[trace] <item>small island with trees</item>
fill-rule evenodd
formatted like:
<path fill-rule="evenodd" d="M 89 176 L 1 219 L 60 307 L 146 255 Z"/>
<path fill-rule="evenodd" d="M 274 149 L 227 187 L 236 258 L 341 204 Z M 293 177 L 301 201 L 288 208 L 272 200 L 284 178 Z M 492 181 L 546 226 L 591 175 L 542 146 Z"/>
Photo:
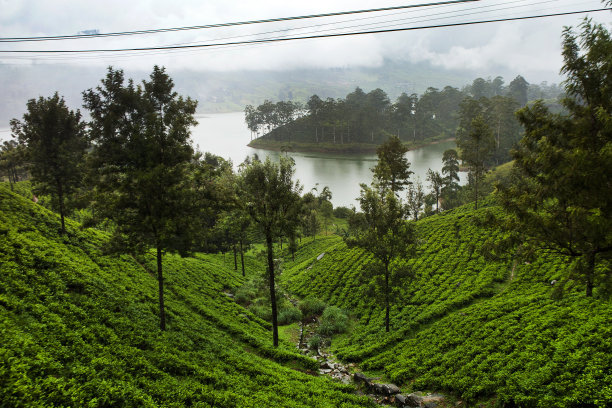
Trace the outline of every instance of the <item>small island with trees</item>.
<path fill-rule="evenodd" d="M 514 111 L 528 102 L 528 96 L 545 97 L 554 105 L 561 92 L 557 86 L 530 86 L 520 74 L 505 87 L 501 76 L 491 80 L 478 78 L 461 90 L 447 85 L 443 90 L 429 87 L 423 95 L 402 93 L 393 104 L 384 90 L 377 88 L 367 93 L 358 87 L 343 99 L 322 99 L 317 95 L 311 95 L 306 104 L 290 101 L 273 102 L 267 99 L 259 106 L 247 105 L 244 110 L 246 123 L 251 133 L 250 147 L 272 150 L 348 153 L 374 153 L 377 147 L 391 136 L 396 136 L 410 149 L 444 140 L 456 139 L 458 127 L 474 118 L 477 111 L 493 124 L 496 148 L 495 163 L 507 161 L 509 149 L 519 139 L 522 129 L 514 115 Z"/>

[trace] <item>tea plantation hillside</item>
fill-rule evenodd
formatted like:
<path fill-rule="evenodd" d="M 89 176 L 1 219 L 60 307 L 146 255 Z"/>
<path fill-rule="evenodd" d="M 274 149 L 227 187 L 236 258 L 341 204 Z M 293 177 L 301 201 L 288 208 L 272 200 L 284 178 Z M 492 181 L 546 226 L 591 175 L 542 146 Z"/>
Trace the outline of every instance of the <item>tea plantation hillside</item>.
<path fill-rule="evenodd" d="M 482 399 L 496 400 L 501 405 L 527 407 L 604 407 L 612 405 L 612 306 L 609 300 L 585 297 L 581 286 L 569 291 L 559 300 L 553 300 L 551 281 L 560 278 L 567 265 L 566 259 L 547 257 L 530 264 L 486 262 L 477 250 L 487 238 L 495 238 L 495 232 L 478 227 L 471 220 L 489 209 L 475 211 L 470 205 L 418 221 L 420 245 L 419 253 L 408 262 L 412 267 L 414 277 L 400 288 L 391 311 L 391 333 L 384 332 L 384 310 L 368 296 L 369 283 L 360 277 L 362 267 L 372 260 L 362 249 L 349 249 L 340 238 L 329 239 L 313 246 L 311 258 L 287 263 L 282 278 L 287 288 L 302 297 L 315 296 L 351 312 L 358 322 L 350 333 L 332 341 L 332 348 L 343 360 L 359 362 L 362 369 L 384 375 L 407 391 L 440 391 L 453 394 L 469 403 Z M 325 251 L 321 260 L 316 257 Z"/>
<path fill-rule="evenodd" d="M 167 254 L 164 261 L 167 284 L 168 331 L 158 330 L 157 282 L 153 274 L 154 258 L 136 260 L 130 256 L 111 256 L 101 253 L 100 248 L 108 237 L 104 233 L 91 229 L 82 230 L 77 223 L 68 221 L 66 237 L 59 236 L 59 216 L 0 186 L 0 407 L 81 406 L 104 407 L 208 406 L 221 407 L 368 407 L 370 400 L 353 394 L 353 388 L 306 373 L 317 369 L 317 363 L 296 353 L 294 344 L 282 343 L 277 350 L 272 349 L 269 325 L 238 305 L 222 292 L 242 284 L 243 278 L 228 267 L 222 256 L 202 255 L 187 259 Z M 254 273 L 255 261 L 251 259 L 249 272 Z"/>

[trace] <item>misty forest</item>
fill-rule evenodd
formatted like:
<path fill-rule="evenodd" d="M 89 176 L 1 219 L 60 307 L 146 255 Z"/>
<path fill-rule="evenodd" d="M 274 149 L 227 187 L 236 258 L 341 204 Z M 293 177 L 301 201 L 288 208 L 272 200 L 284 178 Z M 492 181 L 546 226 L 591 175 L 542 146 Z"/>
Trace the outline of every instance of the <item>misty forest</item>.
<path fill-rule="evenodd" d="M 528 75 L 473 77 L 461 86 L 424 84 L 421 93 L 351 83 L 347 92 L 286 92 L 282 95 L 264 91 L 240 106 L 241 140 L 230 145 L 249 155 L 226 157 L 193 140 L 194 131 L 204 120 L 197 99 L 177 87 L 170 68 L 151 64 L 145 79 L 134 78 L 117 63 L 107 67 L 104 75 L 81 90 L 77 105 L 59 91 L 22 100 L 0 143 L 0 407 L 543 407 L 612 407 L 612 30 L 585 17 L 557 34 L 561 44 L 561 82 L 529 83 Z M 356 191 L 350 198 L 320 174 L 328 172 Z M 299 180 L 310 160 L 317 171 L 313 184 Z M 366 169 L 357 176 L 340 167 L 354 162 Z M 417 164 L 418 155 L 431 154 L 430 165 Z M 78 36 L 99 36 L 95 30 Z"/>

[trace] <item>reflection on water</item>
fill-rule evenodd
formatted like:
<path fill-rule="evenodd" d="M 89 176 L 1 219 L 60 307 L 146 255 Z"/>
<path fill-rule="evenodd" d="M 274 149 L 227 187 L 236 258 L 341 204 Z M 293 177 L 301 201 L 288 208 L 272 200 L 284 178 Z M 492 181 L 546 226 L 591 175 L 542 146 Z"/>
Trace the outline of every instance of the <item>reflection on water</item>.
<path fill-rule="evenodd" d="M 250 148 L 246 146 L 250 139 L 250 133 L 245 124 L 243 113 L 206 114 L 198 118 L 199 124 L 193 132 L 194 145 L 198 144 L 201 150 L 208 151 L 226 158 L 230 158 L 236 167 L 248 155 L 256 154 L 262 159 L 269 156 L 276 161 L 283 153 L 293 157 L 296 164 L 296 176 L 304 187 L 304 191 L 308 191 L 318 184 L 320 189 L 324 186 L 329 186 L 333 194 L 332 203 L 336 206 L 343 206 L 357 205 L 356 199 L 359 195 L 360 190 L 359 183 L 370 184 L 372 177 L 371 168 L 375 166 L 376 160 L 376 154 L 359 154 L 347 155 L 291 152 L 285 153 Z M 426 173 L 429 168 L 436 171 L 441 171 L 442 165 L 442 154 L 446 149 L 455 148 L 455 142 L 444 142 L 408 152 L 407 157 L 411 164 L 411 169 L 414 173 L 411 179 L 418 177 L 426 185 Z"/>
<path fill-rule="evenodd" d="M 320 188 L 328 185 L 333 195 L 332 201 L 335 206 L 358 206 L 355 200 L 359 195 L 361 183 L 369 184 L 372 179 L 371 168 L 375 166 L 376 154 L 358 154 L 348 155 L 288 152 L 288 155 L 294 158 L 296 165 L 296 176 L 304 187 L 304 191 L 308 191 L 318 184 Z M 246 126 L 243 112 L 199 115 L 197 119 L 200 125 L 193 129 L 192 136 L 194 146 L 198 146 L 201 151 L 207 151 L 231 160 L 236 168 L 247 156 L 257 154 L 262 160 L 269 156 L 276 160 L 283 153 L 250 148 L 246 146 L 250 139 L 250 133 Z M 426 185 L 426 173 L 429 168 L 441 172 L 442 164 L 441 160 L 444 150 L 455 147 L 455 142 L 444 142 L 408 152 L 407 157 L 411 164 L 411 169 L 414 173 L 412 180 L 418 177 Z M 0 139 L 8 139 L 11 133 L 6 129 L 0 129 L 6 133 L 0 133 Z M 464 180 L 466 174 L 460 174 Z"/>

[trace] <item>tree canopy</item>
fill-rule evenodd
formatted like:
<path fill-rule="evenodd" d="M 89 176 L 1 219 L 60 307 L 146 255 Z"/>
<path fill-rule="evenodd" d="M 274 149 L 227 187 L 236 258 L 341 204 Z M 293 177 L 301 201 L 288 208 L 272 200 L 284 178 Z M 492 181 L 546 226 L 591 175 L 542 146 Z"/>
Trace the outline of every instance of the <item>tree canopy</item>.
<path fill-rule="evenodd" d="M 18 138 L 20 143 L 26 146 L 25 154 L 30 165 L 30 171 L 34 185 L 34 191 L 38 194 L 50 194 L 53 198 L 54 207 L 59 211 L 61 219 L 61 232 L 65 233 L 66 200 L 81 185 L 83 177 L 83 163 L 88 143 L 85 125 L 82 121 L 80 112 L 69 110 L 63 98 L 56 92 L 52 97 L 46 98 L 30 99 L 27 104 L 27 112 L 23 116 L 22 122 L 16 119 L 10 120 L 12 133 Z"/>
<path fill-rule="evenodd" d="M 568 27 L 563 34 L 563 72 L 567 77 L 565 84 L 567 96 L 562 102 L 568 113 L 564 115 L 551 113 L 541 101 L 519 111 L 518 116 L 527 131 L 514 152 L 513 183 L 509 186 L 499 186 L 501 202 L 510 216 L 505 225 L 516 234 L 516 240 L 528 247 L 552 251 L 568 256 L 574 260 L 574 273 L 570 278 L 584 283 L 587 296 L 592 296 L 594 287 L 599 283 L 610 283 L 609 257 L 612 251 L 612 87 L 608 86 L 612 81 L 612 40 L 609 32 L 602 26 L 585 20 L 578 35 Z"/>

